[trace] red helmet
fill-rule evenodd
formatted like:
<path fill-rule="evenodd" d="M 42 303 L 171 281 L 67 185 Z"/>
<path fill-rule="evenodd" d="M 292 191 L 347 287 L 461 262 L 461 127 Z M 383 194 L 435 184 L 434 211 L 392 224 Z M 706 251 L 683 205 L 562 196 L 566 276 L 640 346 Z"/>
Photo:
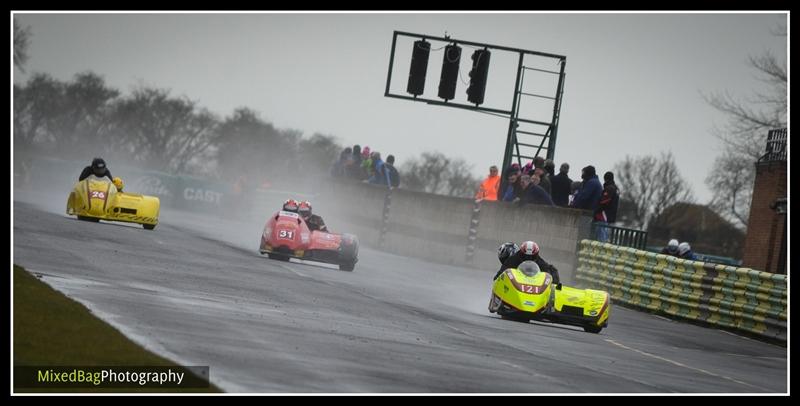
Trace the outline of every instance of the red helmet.
<path fill-rule="evenodd" d="M 283 206 L 283 210 L 285 211 L 294 212 L 296 213 L 298 211 L 298 207 L 299 205 L 297 201 L 291 198 L 286 200 Z"/>
<path fill-rule="evenodd" d="M 298 208 L 298 212 L 301 216 L 305 218 L 309 217 L 312 213 L 312 207 L 309 201 L 304 201 L 299 204 Z"/>
<path fill-rule="evenodd" d="M 520 255 L 531 256 L 537 256 L 539 252 L 539 247 L 537 243 L 533 241 L 525 241 L 520 245 L 520 249 L 519 251 Z"/>

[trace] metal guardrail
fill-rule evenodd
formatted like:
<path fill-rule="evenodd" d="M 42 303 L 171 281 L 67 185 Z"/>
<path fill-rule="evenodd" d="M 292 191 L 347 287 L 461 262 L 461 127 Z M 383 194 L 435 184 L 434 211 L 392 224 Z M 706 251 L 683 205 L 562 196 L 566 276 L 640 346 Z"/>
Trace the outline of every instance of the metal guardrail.
<path fill-rule="evenodd" d="M 748 269 L 681 259 L 675 257 L 587 240 L 582 240 L 580 246 L 576 279 L 582 284 L 608 291 L 614 300 L 639 308 L 759 335 L 780 341 L 787 341 L 787 276 Z"/>
<path fill-rule="evenodd" d="M 698 253 L 694 252 L 695 260 L 703 262 L 719 264 L 737 267 L 741 266 L 742 261 L 731 257 L 727 257 L 709 254 Z M 660 254 L 663 247 L 655 246 L 647 246 L 646 250 L 653 253 Z"/>
<path fill-rule="evenodd" d="M 615 226 L 605 223 L 597 222 L 593 222 L 591 226 L 591 231 L 590 238 L 597 241 L 604 242 L 616 245 L 635 248 L 643 250 L 647 249 L 647 232 L 645 231 Z"/>

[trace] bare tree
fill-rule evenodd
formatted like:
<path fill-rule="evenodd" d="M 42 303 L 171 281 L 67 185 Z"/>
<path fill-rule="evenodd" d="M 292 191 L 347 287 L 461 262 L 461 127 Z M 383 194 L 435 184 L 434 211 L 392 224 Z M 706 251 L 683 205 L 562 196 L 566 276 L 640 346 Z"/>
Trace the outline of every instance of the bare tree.
<path fill-rule="evenodd" d="M 423 152 L 419 158 L 412 158 L 404 164 L 402 170 L 405 186 L 410 189 L 432 193 L 463 197 L 471 197 L 474 193 L 476 185 L 481 181 L 471 174 L 471 167 L 462 158 L 452 159 L 439 152 Z"/>
<path fill-rule="evenodd" d="M 215 129 L 219 122 L 214 115 L 186 97 L 169 97 L 169 90 L 142 87 L 135 90 L 131 96 L 120 100 L 115 104 L 114 115 L 116 135 L 128 145 L 135 159 L 145 162 L 150 168 L 180 173 L 184 172 L 195 157 L 200 156 L 219 138 Z"/>
<path fill-rule="evenodd" d="M 724 126 L 712 128 L 712 133 L 722 141 L 724 150 L 722 155 L 716 159 L 710 173 L 705 181 L 714 194 L 710 206 L 725 218 L 742 228 L 747 227 L 755 170 L 754 162 L 764 153 L 767 130 L 786 127 L 788 106 L 788 81 L 786 61 L 780 61 L 770 51 L 756 57 L 750 56 L 748 61 L 760 80 L 766 84 L 765 90 L 758 92 L 748 98 L 739 98 L 727 93 L 714 93 L 702 96 L 711 106 L 727 115 L 728 120 Z M 786 27 L 781 27 L 772 34 L 786 37 Z"/>
<path fill-rule="evenodd" d="M 80 149 L 86 146 L 92 146 L 99 152 L 106 152 L 113 148 L 113 142 L 106 137 L 110 105 L 120 95 L 118 90 L 108 87 L 102 77 L 92 72 L 84 72 L 75 75 L 74 80 L 63 84 L 63 94 L 60 100 L 58 113 L 50 118 L 49 131 L 54 138 L 59 150 L 73 149 Z"/>
<path fill-rule="evenodd" d="M 477 186 L 481 180 L 477 178 L 472 174 L 472 165 L 467 164 L 467 162 L 461 158 L 453 159 L 447 169 L 447 195 L 451 196 L 466 197 L 473 197 Z"/>
<path fill-rule="evenodd" d="M 634 158 L 628 156 L 622 161 L 615 165 L 616 178 L 620 186 L 621 193 L 630 204 L 630 220 L 633 225 L 641 229 L 646 229 L 652 219 L 659 216 L 664 209 L 678 202 L 693 202 L 694 198 L 688 184 L 680 175 L 671 153 L 662 153 L 659 159 L 650 155 Z"/>
<path fill-rule="evenodd" d="M 402 171 L 404 174 L 406 188 L 413 190 L 423 191 L 429 193 L 442 193 L 441 187 L 445 184 L 445 176 L 447 167 L 450 163 L 450 160 L 440 152 L 423 152 L 419 158 L 413 158 L 408 160 L 404 165 Z"/>
<path fill-rule="evenodd" d="M 300 163 L 304 171 L 311 173 L 326 173 L 330 172 L 330 168 L 338 157 L 343 147 L 337 142 L 335 136 L 316 133 L 307 139 L 300 139 L 298 147 L 298 155 L 297 159 Z"/>
<path fill-rule="evenodd" d="M 22 29 L 15 18 L 13 23 L 14 25 L 14 40 L 13 38 L 14 45 L 13 54 L 14 62 L 14 66 L 22 72 L 25 72 L 24 66 L 29 58 L 28 52 L 28 48 L 32 34 L 30 26 L 23 27 Z"/>
<path fill-rule="evenodd" d="M 42 143 L 53 140 L 52 135 L 47 131 L 53 118 L 60 114 L 64 92 L 64 84 L 45 74 L 35 74 L 28 79 L 24 86 L 14 85 L 14 103 L 13 110 L 14 140 L 17 146 L 24 148 L 28 148 L 38 143 Z"/>
<path fill-rule="evenodd" d="M 227 117 L 217 130 L 219 136 L 217 139 L 218 149 L 216 157 L 223 177 L 235 181 L 241 174 L 261 176 L 280 170 L 284 171 L 296 155 L 298 133 L 293 131 L 282 131 L 260 118 L 257 112 L 248 108 L 237 108 L 231 116 Z M 261 181 L 265 179 L 251 179 L 251 181 Z"/>
<path fill-rule="evenodd" d="M 111 148 L 112 144 L 106 135 L 110 105 L 119 95 L 118 90 L 107 87 L 102 77 L 91 72 L 76 74 L 72 82 L 61 82 L 45 74 L 34 74 L 24 86 L 15 85 L 14 102 L 14 139 L 23 150 L 35 145 L 50 149 L 61 155 L 80 150 L 89 144 L 98 144 L 97 152 L 104 152 Z"/>

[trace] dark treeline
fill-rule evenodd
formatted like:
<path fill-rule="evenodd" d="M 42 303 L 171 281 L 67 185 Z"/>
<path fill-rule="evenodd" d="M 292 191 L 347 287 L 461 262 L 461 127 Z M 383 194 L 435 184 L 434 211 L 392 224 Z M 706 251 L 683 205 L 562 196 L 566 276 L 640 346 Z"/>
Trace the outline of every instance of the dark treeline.
<path fill-rule="evenodd" d="M 259 184 L 308 176 L 326 175 L 344 147 L 333 135 L 317 134 L 305 138 L 301 130 L 277 128 L 260 116 L 259 112 L 247 107 L 239 107 L 227 117 L 220 117 L 188 97 L 172 95 L 170 90 L 140 85 L 127 94 L 106 84 L 103 77 L 93 72 L 75 74 L 71 81 L 62 81 L 43 73 L 35 73 L 23 84 L 14 84 L 13 135 L 17 165 L 36 155 L 89 161 L 93 156 L 104 156 L 111 165 L 122 162 L 154 170 L 183 175 L 192 175 L 227 181 L 236 181 L 243 177 Z M 410 181 L 405 187 L 412 189 L 457 196 L 471 196 L 477 179 L 469 176 L 469 168 L 463 160 L 448 158 L 439 153 L 425 153 L 419 158 L 397 157 Z M 372 144 L 379 148 L 379 140 L 363 140 L 362 144 Z M 385 157 L 394 151 L 383 151 Z"/>

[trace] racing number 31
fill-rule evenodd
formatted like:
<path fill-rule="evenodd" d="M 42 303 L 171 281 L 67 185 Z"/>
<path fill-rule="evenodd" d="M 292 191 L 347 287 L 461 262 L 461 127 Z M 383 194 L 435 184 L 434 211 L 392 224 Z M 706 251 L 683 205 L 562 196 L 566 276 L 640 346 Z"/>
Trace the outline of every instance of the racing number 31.
<path fill-rule="evenodd" d="M 288 239 L 293 239 L 294 233 L 294 231 L 288 230 L 279 230 L 279 238 Z"/>

